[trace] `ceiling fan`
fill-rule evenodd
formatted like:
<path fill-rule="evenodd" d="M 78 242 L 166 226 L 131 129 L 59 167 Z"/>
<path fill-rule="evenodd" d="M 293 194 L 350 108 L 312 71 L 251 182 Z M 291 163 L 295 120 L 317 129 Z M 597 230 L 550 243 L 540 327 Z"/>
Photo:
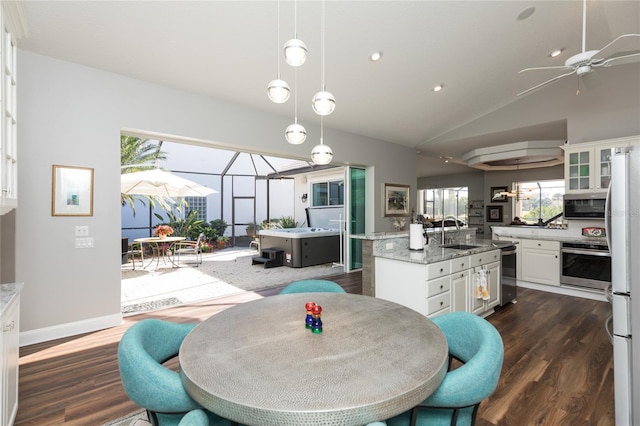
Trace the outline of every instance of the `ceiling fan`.
<path fill-rule="evenodd" d="M 543 87 L 556 81 L 564 77 L 575 74 L 579 77 L 591 73 L 596 67 L 606 67 L 620 63 L 615 61 L 637 57 L 640 59 L 640 51 L 631 51 L 614 53 L 606 57 L 603 53 L 617 42 L 626 38 L 636 37 L 640 38 L 640 34 L 625 34 L 618 37 L 599 50 L 586 50 L 586 0 L 583 0 L 583 20 L 582 43 L 582 52 L 575 55 L 567 59 L 564 66 L 541 67 L 527 68 L 518 72 L 521 73 L 536 70 L 551 70 L 555 69 L 569 71 L 563 74 L 546 81 L 522 92 L 518 93 L 517 97 L 523 95 Z"/>

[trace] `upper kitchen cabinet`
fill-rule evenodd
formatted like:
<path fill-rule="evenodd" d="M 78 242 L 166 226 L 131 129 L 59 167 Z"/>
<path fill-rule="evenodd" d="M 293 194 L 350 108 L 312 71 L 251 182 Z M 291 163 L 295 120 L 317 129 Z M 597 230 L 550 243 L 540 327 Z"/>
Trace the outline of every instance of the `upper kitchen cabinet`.
<path fill-rule="evenodd" d="M 4 7 L 0 7 L 0 22 L 2 26 L 0 45 L 0 65 L 3 72 L 0 87 L 0 102 L 2 114 L 0 122 L 0 215 L 7 213 L 17 207 L 17 153 L 16 86 L 16 46 L 11 34 L 7 29 Z"/>
<path fill-rule="evenodd" d="M 607 190 L 609 186 L 611 178 L 611 159 L 614 148 L 627 146 L 635 141 L 638 141 L 639 137 L 630 137 L 571 145 L 567 145 L 562 148 L 565 150 L 565 167 L 564 171 L 565 179 L 565 193 L 573 193 L 601 192 Z"/>

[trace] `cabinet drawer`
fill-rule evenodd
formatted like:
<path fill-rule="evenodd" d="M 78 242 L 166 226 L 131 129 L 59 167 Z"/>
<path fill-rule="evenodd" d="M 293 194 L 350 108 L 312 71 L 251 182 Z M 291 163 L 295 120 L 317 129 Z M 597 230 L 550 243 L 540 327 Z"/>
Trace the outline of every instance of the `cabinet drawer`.
<path fill-rule="evenodd" d="M 501 260 L 500 250 L 495 250 L 486 252 L 470 255 L 470 266 L 475 267 L 494 262 Z"/>
<path fill-rule="evenodd" d="M 432 279 L 441 277 L 450 274 L 450 261 L 441 262 L 430 264 L 428 264 L 426 269 L 427 271 L 427 279 L 431 280 Z"/>
<path fill-rule="evenodd" d="M 427 282 L 427 297 L 431 297 L 436 295 L 450 290 L 450 278 L 448 276 L 440 278 Z"/>
<path fill-rule="evenodd" d="M 557 241 L 552 241 L 536 240 L 522 239 L 522 248 L 531 248 L 547 250 L 559 250 L 561 244 Z"/>
<path fill-rule="evenodd" d="M 451 260 L 451 265 L 450 267 L 451 273 L 454 273 L 468 269 L 472 266 L 470 264 L 470 260 L 469 256 L 465 256 L 457 258 Z"/>
<path fill-rule="evenodd" d="M 448 307 L 450 306 L 450 292 L 446 292 L 427 299 L 427 313 L 430 314 Z"/>

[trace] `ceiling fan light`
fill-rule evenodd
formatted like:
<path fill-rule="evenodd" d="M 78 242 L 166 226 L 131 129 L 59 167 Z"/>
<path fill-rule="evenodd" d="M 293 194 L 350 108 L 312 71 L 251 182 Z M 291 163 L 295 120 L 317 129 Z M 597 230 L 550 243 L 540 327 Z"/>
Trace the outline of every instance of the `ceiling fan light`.
<path fill-rule="evenodd" d="M 561 55 L 564 50 L 563 48 L 557 48 L 559 49 L 555 49 L 549 53 L 549 57 L 554 58 L 560 55 Z"/>
<path fill-rule="evenodd" d="M 297 123 L 295 123 L 288 126 L 285 131 L 285 138 L 290 144 L 297 145 L 304 143 L 307 135 L 306 130 L 303 126 Z"/>
<path fill-rule="evenodd" d="M 285 61 L 291 66 L 296 67 L 300 66 L 304 64 L 306 60 L 308 50 L 305 44 L 301 39 L 294 38 L 287 41 L 284 46 L 284 53 Z"/>
<path fill-rule="evenodd" d="M 323 165 L 329 164 L 332 161 L 333 155 L 332 149 L 328 146 L 323 144 L 320 144 L 315 146 L 312 150 L 311 154 L 311 158 L 314 164 Z"/>
<path fill-rule="evenodd" d="M 369 59 L 374 62 L 380 60 L 383 54 L 383 52 L 381 51 L 374 51 L 369 55 Z"/>
<path fill-rule="evenodd" d="M 290 89 L 288 84 L 284 80 L 276 79 L 271 81 L 268 85 L 267 90 L 268 96 L 271 101 L 275 103 L 285 103 L 289 99 L 290 95 Z"/>
<path fill-rule="evenodd" d="M 324 116 L 329 115 L 335 110 L 336 102 L 334 96 L 330 92 L 326 91 L 320 91 L 314 95 L 312 102 L 313 110 L 319 115 Z"/>

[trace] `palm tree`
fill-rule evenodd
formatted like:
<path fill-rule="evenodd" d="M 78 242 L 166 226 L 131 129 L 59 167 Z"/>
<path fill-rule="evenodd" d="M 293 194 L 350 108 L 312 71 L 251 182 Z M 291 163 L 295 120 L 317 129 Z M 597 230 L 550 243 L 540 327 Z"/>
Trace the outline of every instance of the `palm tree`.
<path fill-rule="evenodd" d="M 154 143 L 147 139 L 143 139 L 133 136 L 123 136 L 121 138 L 121 174 L 129 173 L 153 169 L 157 166 L 158 160 L 166 160 L 167 156 L 166 152 L 161 151 L 162 141 L 158 143 Z M 121 194 L 121 205 L 129 204 L 135 216 L 135 200 L 139 200 L 144 204 L 145 198 L 153 208 L 157 204 L 170 210 L 171 208 L 163 197 Z"/>

